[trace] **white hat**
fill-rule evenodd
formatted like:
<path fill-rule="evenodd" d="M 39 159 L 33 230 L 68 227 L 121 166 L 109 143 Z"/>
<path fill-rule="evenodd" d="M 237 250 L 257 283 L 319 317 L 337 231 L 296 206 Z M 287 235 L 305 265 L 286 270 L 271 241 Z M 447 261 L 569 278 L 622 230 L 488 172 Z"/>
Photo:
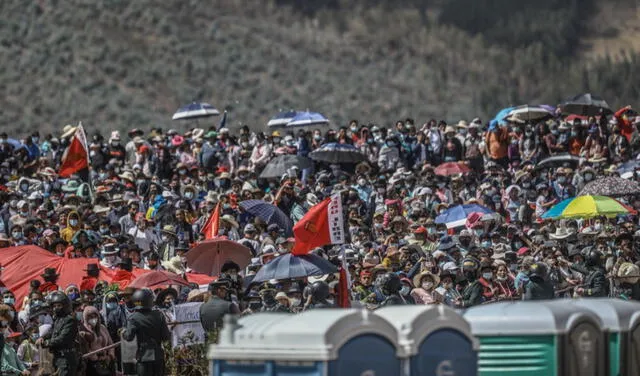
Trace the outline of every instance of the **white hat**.
<path fill-rule="evenodd" d="M 229 133 L 229 129 L 227 128 L 221 128 L 219 131 L 220 134 L 227 134 Z"/>
<path fill-rule="evenodd" d="M 458 128 L 466 128 L 464 129 L 468 128 L 468 123 L 464 120 L 460 120 L 457 125 Z"/>
<path fill-rule="evenodd" d="M 110 140 L 120 140 L 120 135 L 119 131 L 115 130 L 117 131 L 112 131 L 111 135 Z"/>
<path fill-rule="evenodd" d="M 25 206 L 28 206 L 28 203 L 26 201 L 22 200 L 19 200 L 17 204 L 17 208 L 19 209 Z"/>

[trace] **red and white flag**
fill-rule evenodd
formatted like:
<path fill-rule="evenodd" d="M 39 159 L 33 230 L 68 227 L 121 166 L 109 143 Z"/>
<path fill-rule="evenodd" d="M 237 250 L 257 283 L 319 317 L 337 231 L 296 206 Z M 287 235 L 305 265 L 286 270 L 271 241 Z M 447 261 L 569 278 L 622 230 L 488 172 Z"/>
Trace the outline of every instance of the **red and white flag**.
<path fill-rule="evenodd" d="M 68 177 L 81 171 L 89 168 L 89 155 L 86 136 L 81 123 L 80 123 L 76 130 L 69 146 L 63 154 L 59 174 L 60 177 Z"/>
<path fill-rule="evenodd" d="M 206 240 L 212 239 L 217 237 L 219 230 L 220 208 L 220 202 L 218 202 L 214 209 L 212 213 L 203 227 L 201 232 L 204 234 Z"/>
<path fill-rule="evenodd" d="M 339 269 L 339 282 L 337 292 L 337 303 L 340 308 L 351 308 L 351 288 L 352 284 L 350 276 L 348 269 L 348 265 L 346 259 L 346 253 L 344 247 L 341 252 L 341 265 Z"/>
<path fill-rule="evenodd" d="M 340 194 L 335 194 L 330 197 L 315 205 L 295 224 L 293 229 L 295 240 L 295 245 L 292 251 L 293 255 L 301 255 L 308 254 L 312 249 L 330 244 L 342 244 L 345 240 L 344 224 L 341 197 Z"/>

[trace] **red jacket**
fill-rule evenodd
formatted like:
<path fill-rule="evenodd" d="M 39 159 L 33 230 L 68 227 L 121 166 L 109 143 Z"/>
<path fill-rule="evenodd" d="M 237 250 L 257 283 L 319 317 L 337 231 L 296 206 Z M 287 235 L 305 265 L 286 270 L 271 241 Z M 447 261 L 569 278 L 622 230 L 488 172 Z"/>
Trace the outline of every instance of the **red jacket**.
<path fill-rule="evenodd" d="M 614 115 L 618 122 L 618 126 L 621 132 L 621 134 L 625 136 L 630 143 L 633 132 L 633 126 L 631 121 L 627 117 L 623 117 L 624 113 L 630 109 L 625 107 L 618 110 Z"/>

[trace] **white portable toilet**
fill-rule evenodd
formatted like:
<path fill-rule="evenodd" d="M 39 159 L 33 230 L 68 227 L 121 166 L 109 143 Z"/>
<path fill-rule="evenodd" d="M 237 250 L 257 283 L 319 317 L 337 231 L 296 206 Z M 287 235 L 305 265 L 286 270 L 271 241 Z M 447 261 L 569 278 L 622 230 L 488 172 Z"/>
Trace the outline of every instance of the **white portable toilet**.
<path fill-rule="evenodd" d="M 308 376 L 352 375 L 379 376 L 401 376 L 401 358 L 406 356 L 397 345 L 397 335 L 394 327 L 384 319 L 366 310 L 348 309 L 318 309 L 293 316 L 285 314 L 258 314 L 234 321 L 226 318 L 225 326 L 220 334 L 220 343 L 209 347 L 208 357 L 211 361 L 211 371 L 214 376 L 258 375 L 265 376 L 287 375 Z"/>
<path fill-rule="evenodd" d="M 406 357 L 403 361 L 404 375 L 427 376 L 451 375 L 462 376 L 477 376 L 477 355 L 480 343 L 472 335 L 470 326 L 463 317 L 450 308 L 443 305 L 413 305 L 411 306 L 390 306 L 379 309 L 374 312 L 391 323 L 396 329 L 399 347 L 403 348 Z"/>

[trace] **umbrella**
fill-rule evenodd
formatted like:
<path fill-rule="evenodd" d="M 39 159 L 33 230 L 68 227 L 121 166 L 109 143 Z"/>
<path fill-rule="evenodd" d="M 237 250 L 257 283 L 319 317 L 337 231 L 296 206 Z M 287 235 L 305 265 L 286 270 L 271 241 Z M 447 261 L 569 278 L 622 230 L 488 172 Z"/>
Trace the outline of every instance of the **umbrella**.
<path fill-rule="evenodd" d="M 599 216 L 613 217 L 620 214 L 626 214 L 635 212 L 634 210 L 624 205 L 618 201 L 612 198 L 604 196 L 594 196 L 588 195 L 586 196 L 580 196 L 564 200 L 554 206 L 541 216 L 545 219 L 584 218 L 589 218 Z"/>
<path fill-rule="evenodd" d="M 178 109 L 174 114 L 171 120 L 192 119 L 203 118 L 205 117 L 216 116 L 220 114 L 218 110 L 211 105 L 207 103 L 194 102 Z"/>
<path fill-rule="evenodd" d="M 323 275 L 337 272 L 337 267 L 323 258 L 314 254 L 309 254 L 296 256 L 289 253 L 282 256 L 276 257 L 261 268 L 255 276 L 252 282 L 262 282 L 274 279 L 281 280 L 314 276 Z"/>
<path fill-rule="evenodd" d="M 310 158 L 316 161 L 331 163 L 358 163 L 366 160 L 366 156 L 354 146 L 347 144 L 330 143 L 322 145 L 322 146 L 309 154 Z"/>
<path fill-rule="evenodd" d="M 200 243 L 186 253 L 187 261 L 187 266 L 196 272 L 208 275 L 218 275 L 223 264 L 227 261 L 232 261 L 239 265 L 240 269 L 244 269 L 250 262 L 252 254 L 249 248 L 236 242 L 222 238 L 216 239 L 206 240 Z"/>
<path fill-rule="evenodd" d="M 9 138 L 7 140 L 6 138 L 6 143 L 12 146 L 13 146 L 14 149 L 18 149 L 22 146 L 24 146 L 21 142 L 15 139 Z"/>
<path fill-rule="evenodd" d="M 538 106 L 522 105 L 515 108 L 508 113 L 506 117 L 510 117 L 521 120 L 526 121 L 537 121 L 552 117 L 553 113 L 546 108 L 542 106 Z"/>
<path fill-rule="evenodd" d="M 562 112 L 566 114 L 574 114 L 588 116 L 596 116 L 602 113 L 606 115 L 613 113 L 606 101 L 600 97 L 587 93 L 576 96 L 560 105 Z"/>
<path fill-rule="evenodd" d="M 276 224 L 288 234 L 286 235 L 291 235 L 293 224 L 292 220 L 280 209 L 276 206 L 262 200 L 248 200 L 240 202 L 239 205 L 247 212 L 263 220 L 269 224 Z"/>
<path fill-rule="evenodd" d="M 587 195 L 604 196 L 615 197 L 633 195 L 640 193 L 640 186 L 637 182 L 625 179 L 615 176 L 611 176 L 598 179 L 587 184 L 584 187 L 579 194 L 581 196 Z"/>
<path fill-rule="evenodd" d="M 295 166 L 301 170 L 313 167 L 313 161 L 308 158 L 300 156 L 288 154 L 278 156 L 270 161 L 266 166 L 260 175 L 260 178 L 280 178 L 290 169 Z"/>
<path fill-rule="evenodd" d="M 478 212 L 484 214 L 489 214 L 494 212 L 492 210 L 484 206 L 476 204 L 467 204 L 463 205 L 458 205 L 450 208 L 446 210 L 436 217 L 435 222 L 437 224 L 446 224 L 447 228 L 453 228 L 463 226 L 466 224 L 467 219 L 468 215 L 474 212 Z"/>
<path fill-rule="evenodd" d="M 287 124 L 286 122 L 286 127 L 306 126 L 315 125 L 325 125 L 329 123 L 329 120 L 321 114 L 313 112 L 298 112 Z"/>
<path fill-rule="evenodd" d="M 495 118 L 490 121 L 490 124 L 495 123 L 499 125 L 505 125 L 506 123 L 505 119 L 508 115 L 515 107 L 509 107 L 501 110 L 496 114 Z"/>
<path fill-rule="evenodd" d="M 538 170 L 549 168 L 553 168 L 568 165 L 575 169 L 578 165 L 580 161 L 580 158 L 576 156 L 566 153 L 562 153 L 564 154 L 560 154 L 546 158 L 541 161 L 536 165 L 535 169 Z"/>
<path fill-rule="evenodd" d="M 170 285 L 175 286 L 177 285 L 182 286 L 189 286 L 189 282 L 178 275 L 174 273 L 166 271 L 150 271 L 152 272 L 145 273 L 139 276 L 129 283 L 128 287 L 143 288 L 149 288 L 153 290 L 157 288 L 162 288 Z"/>
<path fill-rule="evenodd" d="M 297 112 L 292 110 L 290 111 L 284 111 L 279 113 L 270 119 L 267 124 L 268 127 L 282 127 L 286 126 L 289 122 L 293 120 L 297 113 Z"/>
<path fill-rule="evenodd" d="M 441 164 L 434 170 L 435 174 L 443 176 L 448 176 L 458 174 L 462 174 L 470 172 L 472 170 L 468 166 L 462 163 L 454 162 L 448 162 Z"/>
<path fill-rule="evenodd" d="M 627 162 L 626 162 L 618 167 L 617 172 L 622 175 L 623 174 L 630 172 L 632 173 L 636 171 L 634 170 L 640 169 L 640 160 L 631 160 Z"/>

